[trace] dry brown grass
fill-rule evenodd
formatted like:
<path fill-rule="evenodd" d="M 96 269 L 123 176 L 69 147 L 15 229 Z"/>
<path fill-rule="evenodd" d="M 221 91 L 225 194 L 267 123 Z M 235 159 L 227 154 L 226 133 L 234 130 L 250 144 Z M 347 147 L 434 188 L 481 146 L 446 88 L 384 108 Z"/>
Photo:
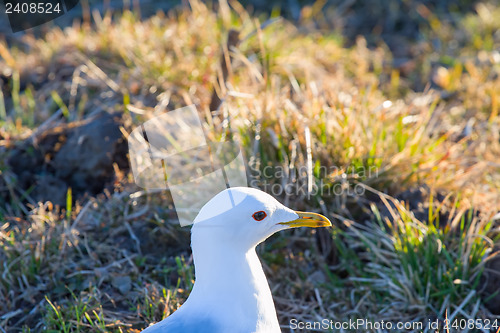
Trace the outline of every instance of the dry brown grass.
<path fill-rule="evenodd" d="M 465 18 L 458 50 L 433 50 L 431 36 L 434 32 L 443 44 L 455 39 L 452 28 L 430 16 L 431 29 L 419 47 L 420 56 L 414 59 L 415 77 L 393 66 L 392 55 L 385 45 L 370 49 L 362 37 L 353 46 L 346 49 L 338 35 L 321 33 L 280 20 L 260 30 L 258 21 L 233 2 L 234 10 L 213 12 L 200 2 L 193 0 L 188 8 L 138 21 L 130 11 L 113 20 L 111 15 L 94 14 L 94 25 L 74 25 L 63 30 L 54 28 L 38 39 L 28 35 L 23 38 L 27 51 L 2 44 L 0 65 L 11 77 L 0 98 L 1 132 L 1 155 L 17 140 L 27 136 L 59 109 L 64 115 L 63 123 L 79 119 L 99 111 L 124 111 L 136 125 L 161 112 L 194 103 L 206 118 L 205 129 L 213 141 L 230 132 L 241 141 L 248 157 L 253 184 L 268 190 L 275 184 L 291 186 L 293 194 L 280 197 L 288 206 L 321 210 L 338 221 L 338 228 L 318 243 L 308 230 L 289 232 L 268 241 L 259 250 L 275 297 L 280 321 L 286 327 L 290 318 L 302 320 L 368 318 L 375 320 L 425 320 L 429 317 L 443 318 L 446 310 L 450 316 L 492 318 L 478 284 L 487 258 L 492 254 L 499 227 L 491 218 L 500 208 L 500 147 L 498 26 L 481 9 Z M 0 212 L 3 223 L 1 234 L 0 326 L 9 331 L 136 331 L 174 311 L 186 298 L 193 282 L 193 270 L 189 251 L 188 230 L 178 227 L 167 196 L 138 192 L 128 174 L 116 193 L 101 196 L 68 213 L 47 203 L 7 202 Z M 424 184 L 432 194 L 415 203 L 425 207 L 423 218 L 408 208 L 412 203 L 392 198 Z M 230 50 L 221 48 L 230 27 L 241 30 L 242 44 Z M 222 74 L 220 59 L 225 54 L 233 59 L 225 87 L 216 85 Z M 223 100 L 218 117 L 210 117 L 209 107 L 213 86 Z M 408 90 L 416 76 L 435 83 L 419 93 Z M 0 165 L 6 186 L 20 197 L 8 166 Z M 262 172 L 267 165 L 284 170 L 284 174 L 265 176 Z M 363 196 L 351 193 L 357 184 L 367 191 Z M 338 196 L 326 191 L 338 185 L 344 190 Z M 309 195 L 313 182 L 325 191 Z M 492 33 L 490 44 L 476 41 Z"/>

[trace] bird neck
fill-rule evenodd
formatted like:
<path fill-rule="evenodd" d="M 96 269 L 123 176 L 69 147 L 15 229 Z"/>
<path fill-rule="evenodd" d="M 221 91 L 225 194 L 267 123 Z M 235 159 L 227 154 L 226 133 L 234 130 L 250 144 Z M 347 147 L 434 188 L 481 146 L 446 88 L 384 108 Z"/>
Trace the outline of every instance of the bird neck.
<path fill-rule="evenodd" d="M 205 239 L 199 242 L 195 241 L 195 235 L 193 235 L 192 247 L 195 266 L 195 270 L 196 284 L 207 287 L 214 291 L 214 285 L 220 285 L 223 289 L 227 290 L 232 287 L 237 288 L 241 287 L 245 290 L 253 289 L 253 293 L 261 289 L 270 290 L 259 259 L 253 246 L 249 250 L 239 246 L 233 246 L 227 247 L 216 241 L 212 241 Z"/>
<path fill-rule="evenodd" d="M 248 325 L 256 328 L 260 327 L 267 331 L 278 331 L 267 329 L 270 327 L 275 328 L 279 327 L 271 292 L 261 264 L 254 247 L 247 249 L 237 246 L 227 246 L 228 243 L 208 240 L 205 233 L 203 239 L 199 239 L 197 233 L 192 233 L 192 246 L 196 280 L 190 298 L 203 298 L 210 308 L 208 311 L 212 312 L 225 311 L 225 309 L 217 309 L 216 306 L 230 307 L 233 313 L 238 313 L 246 320 Z"/>

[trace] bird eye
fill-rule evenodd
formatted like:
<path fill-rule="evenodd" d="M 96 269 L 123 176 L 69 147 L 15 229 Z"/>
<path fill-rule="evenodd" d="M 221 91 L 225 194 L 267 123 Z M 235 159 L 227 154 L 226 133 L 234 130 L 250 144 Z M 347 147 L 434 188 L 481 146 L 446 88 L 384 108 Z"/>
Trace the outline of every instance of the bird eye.
<path fill-rule="evenodd" d="M 267 215 L 265 211 L 257 211 L 259 212 L 255 212 L 252 216 L 256 221 L 262 221 L 265 217 L 266 219 Z"/>

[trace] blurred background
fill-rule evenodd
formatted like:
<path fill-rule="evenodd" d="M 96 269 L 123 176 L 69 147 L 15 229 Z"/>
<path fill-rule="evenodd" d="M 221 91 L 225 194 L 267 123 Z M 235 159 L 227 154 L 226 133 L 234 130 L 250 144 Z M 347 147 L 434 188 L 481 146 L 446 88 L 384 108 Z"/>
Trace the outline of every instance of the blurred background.
<path fill-rule="evenodd" d="M 292 209 L 318 211 L 335 222 L 330 230 L 290 230 L 274 236 L 257 248 L 272 290 L 283 332 L 290 332 L 289 320 L 320 321 L 325 318 L 339 322 L 358 319 L 413 322 L 481 319 L 483 327 L 454 326 L 450 331 L 497 331 L 500 324 L 500 116 L 500 7 L 497 1 L 365 1 L 359 0 L 289 1 L 166 1 L 111 0 L 105 1 L 81 1 L 75 8 L 50 23 L 12 34 L 2 6 L 0 31 L 0 332 L 136 332 L 168 316 L 184 302 L 193 286 L 194 273 L 189 244 L 189 227 L 181 227 L 168 191 L 147 192 L 136 185 L 130 170 L 127 137 L 134 128 L 158 115 L 191 104 L 196 105 L 208 142 L 238 141 L 244 149 L 249 185 L 264 189 Z"/>

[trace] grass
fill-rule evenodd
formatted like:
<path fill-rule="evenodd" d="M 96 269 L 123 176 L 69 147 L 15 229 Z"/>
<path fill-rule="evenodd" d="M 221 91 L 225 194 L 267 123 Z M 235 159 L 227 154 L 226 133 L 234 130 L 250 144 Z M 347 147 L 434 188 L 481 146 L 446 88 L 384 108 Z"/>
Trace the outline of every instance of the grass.
<path fill-rule="evenodd" d="M 93 22 L 48 30 L 42 37 L 26 36 L 10 46 L 0 40 L 0 64 L 11 72 L 0 94 L 0 155 L 5 156 L 20 140 L 25 139 L 56 112 L 63 114 L 63 123 L 84 119 L 97 110 L 119 111 L 136 126 L 160 112 L 195 103 L 205 118 L 204 128 L 214 142 L 228 133 L 241 141 L 249 163 L 251 184 L 269 191 L 288 188 L 290 193 L 275 193 L 288 207 L 317 210 L 336 220 L 338 226 L 328 233 L 297 230 L 273 237 L 259 248 L 284 330 L 290 319 L 311 320 L 327 318 L 339 321 L 361 318 L 391 321 L 424 321 L 437 318 L 496 318 L 486 305 L 494 295 L 483 293 L 486 267 L 498 250 L 498 221 L 492 217 L 500 210 L 500 151 L 498 106 L 500 95 L 499 24 L 492 18 L 500 9 L 489 3 L 479 3 L 474 11 L 449 20 L 420 6 L 419 11 L 426 21 L 420 41 L 413 43 L 413 56 L 402 67 L 383 41 L 373 47 L 361 36 L 349 47 L 340 32 L 323 32 L 311 27 L 316 17 L 305 15 L 299 27 L 281 19 L 260 30 L 260 21 L 234 2 L 215 11 L 194 0 L 187 6 L 141 20 L 132 11 L 118 15 L 94 13 Z M 189 247 L 189 231 L 178 226 L 167 194 L 140 193 L 127 172 L 114 191 L 80 203 L 68 188 L 66 209 L 30 199 L 30 190 L 16 186 L 15 173 L 0 161 L 0 185 L 10 194 L 0 209 L 3 224 L 0 233 L 0 326 L 6 331 L 135 332 L 175 311 L 190 293 L 194 277 Z M 241 44 L 229 50 L 221 48 L 231 27 L 240 31 Z M 209 116 L 212 88 L 224 99 L 217 116 Z M 217 84 L 223 75 L 220 60 L 226 52 L 232 59 L 225 86 Z"/>
<path fill-rule="evenodd" d="M 359 310 L 356 315 L 363 314 L 364 309 L 383 300 L 391 300 L 391 303 L 382 302 L 375 318 L 379 321 L 381 313 L 386 313 L 386 320 L 395 320 L 394 314 L 398 314 L 407 321 L 414 321 L 418 319 L 424 322 L 430 312 L 439 318 L 445 318 L 445 311 L 450 311 L 449 320 L 453 321 L 459 313 L 465 313 L 472 318 L 488 317 L 488 313 L 480 308 L 481 300 L 478 290 L 481 274 L 484 269 L 484 261 L 491 253 L 491 241 L 480 236 L 488 234 L 492 227 L 490 220 L 474 216 L 474 211 L 458 211 L 450 215 L 449 221 L 440 221 L 431 213 L 428 221 L 420 221 L 401 203 L 380 193 L 385 205 L 389 210 L 389 215 L 382 216 L 377 206 L 372 204 L 372 211 L 376 218 L 372 223 L 365 225 L 346 220 L 347 231 L 340 234 L 337 242 L 340 250 L 344 252 L 338 270 L 347 270 L 349 274 L 348 283 L 356 291 L 354 300 Z M 373 313 L 371 308 L 367 314 Z"/>

